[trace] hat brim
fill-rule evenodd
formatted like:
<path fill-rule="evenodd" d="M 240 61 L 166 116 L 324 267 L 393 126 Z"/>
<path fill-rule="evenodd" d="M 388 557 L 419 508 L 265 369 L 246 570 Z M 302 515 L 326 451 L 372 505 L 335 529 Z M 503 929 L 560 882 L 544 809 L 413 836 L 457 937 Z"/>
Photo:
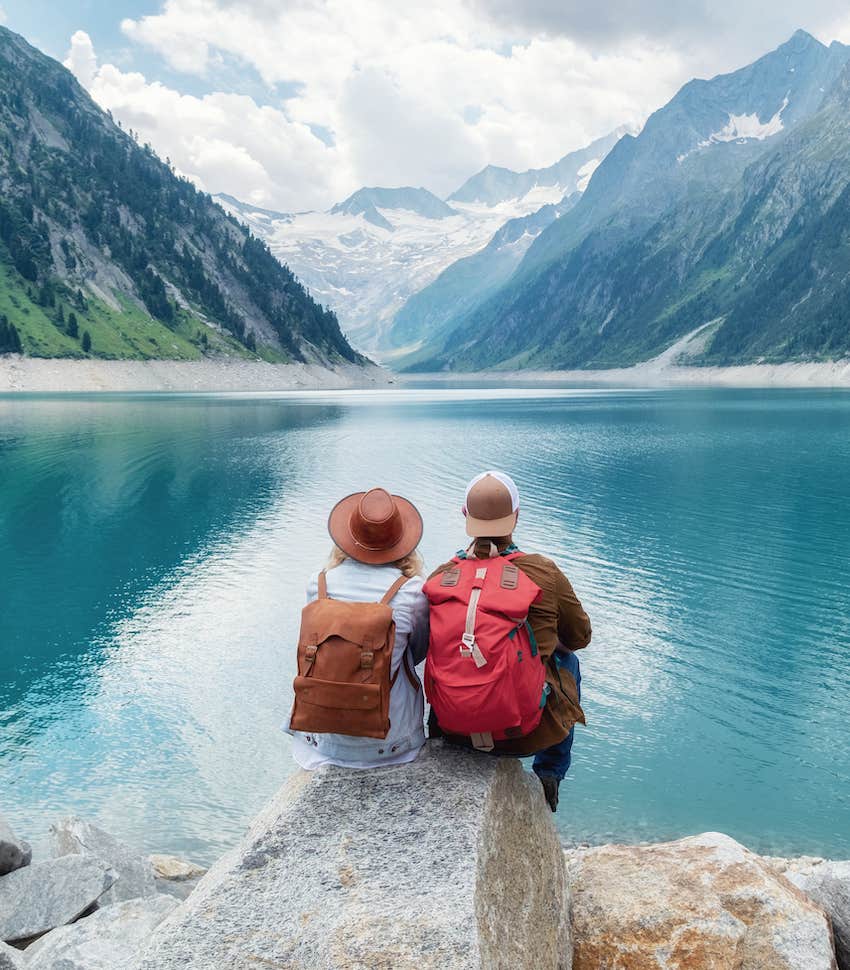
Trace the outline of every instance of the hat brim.
<path fill-rule="evenodd" d="M 338 502 L 330 512 L 328 520 L 328 530 L 334 543 L 349 557 L 363 563 L 374 565 L 381 565 L 391 563 L 403 558 L 415 550 L 421 540 L 423 532 L 423 521 L 419 512 L 411 502 L 398 495 L 392 495 L 400 514 L 402 522 L 402 535 L 397 543 L 385 549 L 377 550 L 367 549 L 357 543 L 350 529 L 350 519 L 366 492 L 362 491 L 347 496 Z"/>
<path fill-rule="evenodd" d="M 483 520 L 467 515 L 466 520 L 466 534 L 474 538 L 501 538 L 512 534 L 516 526 L 517 518 L 517 513 L 513 511 L 510 515 L 497 519 Z"/>

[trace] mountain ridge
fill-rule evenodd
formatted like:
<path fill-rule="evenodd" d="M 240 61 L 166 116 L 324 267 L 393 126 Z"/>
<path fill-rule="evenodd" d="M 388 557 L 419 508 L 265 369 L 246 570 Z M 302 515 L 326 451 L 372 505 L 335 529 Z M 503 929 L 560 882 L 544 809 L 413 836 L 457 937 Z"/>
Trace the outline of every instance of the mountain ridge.
<path fill-rule="evenodd" d="M 690 82 L 650 118 L 638 137 L 623 136 L 596 171 L 579 203 L 537 237 L 508 283 L 469 313 L 457 328 L 416 361 L 415 369 L 478 369 L 482 367 L 600 368 L 625 366 L 652 358 L 681 336 L 718 317 L 721 321 L 705 344 L 704 363 L 743 363 L 762 358 L 777 361 L 796 355 L 834 354 L 845 343 L 834 307 L 826 322 L 805 321 L 807 339 L 794 342 L 794 321 L 803 322 L 799 308 L 791 316 L 773 301 L 781 325 L 774 326 L 760 315 L 758 326 L 741 318 L 745 304 L 753 311 L 771 301 L 755 273 L 771 274 L 783 246 L 804 262 L 801 246 L 806 222 L 825 219 L 816 195 L 806 187 L 810 172 L 817 182 L 818 161 L 806 152 L 817 144 L 840 189 L 850 168 L 850 161 L 829 129 L 845 132 L 839 93 L 848 83 L 850 48 L 834 43 L 827 47 L 800 31 L 786 43 L 743 69 L 706 81 Z M 784 198 L 771 191 L 769 175 L 775 181 L 785 165 L 789 190 Z M 728 126 L 755 115 L 748 137 L 737 138 Z M 839 257 L 832 252 L 830 266 L 840 291 Z M 798 131 L 810 124 L 807 143 Z M 732 138 L 710 137 L 727 129 Z M 829 108 L 836 97 L 841 107 Z"/>

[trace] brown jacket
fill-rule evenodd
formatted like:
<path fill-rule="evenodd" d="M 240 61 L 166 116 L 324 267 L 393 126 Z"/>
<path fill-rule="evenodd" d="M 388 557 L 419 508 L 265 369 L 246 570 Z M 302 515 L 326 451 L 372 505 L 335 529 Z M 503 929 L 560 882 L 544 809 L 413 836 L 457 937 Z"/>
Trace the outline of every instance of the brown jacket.
<path fill-rule="evenodd" d="M 563 740 L 576 722 L 585 723 L 585 717 L 578 700 L 577 686 L 573 677 L 567 670 L 556 666 L 553 655 L 558 644 L 570 650 L 578 650 L 588 645 L 591 639 L 591 624 L 569 581 L 553 561 L 539 554 L 524 554 L 514 560 L 516 566 L 542 589 L 541 599 L 529 609 L 529 621 L 536 638 L 541 658 L 546 665 L 546 678 L 551 690 L 538 728 L 524 738 L 495 741 L 495 750 L 501 753 L 525 756 L 544 749 Z M 429 736 L 444 736 L 432 713 L 429 724 Z M 470 739 L 450 735 L 451 742 L 472 746 Z M 450 561 L 437 568 L 431 575 L 439 575 L 453 565 Z M 509 544 L 504 540 L 497 544 L 502 552 Z"/>

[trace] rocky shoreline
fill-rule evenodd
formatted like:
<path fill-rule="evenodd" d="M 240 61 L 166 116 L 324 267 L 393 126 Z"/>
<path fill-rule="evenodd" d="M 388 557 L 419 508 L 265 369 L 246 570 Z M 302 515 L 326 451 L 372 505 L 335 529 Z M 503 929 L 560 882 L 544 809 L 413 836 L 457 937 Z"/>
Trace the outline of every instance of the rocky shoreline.
<path fill-rule="evenodd" d="M 143 857 L 96 826 L 72 816 L 52 826 L 52 859 L 32 861 L 27 845 L 0 822 L 0 970 L 241 970 L 265 965 L 304 970 L 630 970 L 850 970 L 850 863 L 811 858 L 785 859 L 758 856 L 724 834 L 706 833 L 668 843 L 561 848 L 538 782 L 518 762 L 449 749 L 436 742 L 412 765 L 366 772 L 331 768 L 294 775 L 258 816 L 244 840 L 209 870 L 169 856 Z"/>
<path fill-rule="evenodd" d="M 0 816 L 0 970 L 130 970 L 142 951 L 155 927 L 187 898 L 206 871 L 201 866 L 167 855 L 142 856 L 95 825 L 70 815 L 51 827 L 51 858 L 34 862 L 27 843 L 17 838 L 7 823 Z"/>
<path fill-rule="evenodd" d="M 41 393 L 212 392 L 285 391 L 338 389 L 358 387 L 381 387 L 393 380 L 389 373 L 375 365 L 361 366 L 346 364 L 331 368 L 316 364 L 273 364 L 265 362 L 233 359 L 190 361 L 168 360 L 150 360 L 144 361 L 87 359 L 83 360 L 30 358 L 17 355 L 0 355 L 0 392 Z"/>

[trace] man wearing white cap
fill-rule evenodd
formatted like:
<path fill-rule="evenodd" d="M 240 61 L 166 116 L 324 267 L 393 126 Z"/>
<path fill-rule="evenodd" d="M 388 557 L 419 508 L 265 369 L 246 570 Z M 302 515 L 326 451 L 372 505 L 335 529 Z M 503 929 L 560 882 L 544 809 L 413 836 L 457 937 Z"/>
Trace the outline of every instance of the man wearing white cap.
<path fill-rule="evenodd" d="M 476 476 L 467 487 L 463 510 L 466 520 L 466 533 L 475 540 L 459 558 L 490 559 L 497 556 L 511 556 L 511 562 L 540 588 L 540 596 L 529 608 L 528 619 L 545 671 L 548 693 L 540 724 L 526 736 L 493 741 L 494 753 L 521 756 L 534 755 L 533 769 L 540 779 L 549 805 L 554 812 L 558 803 L 558 788 L 570 765 L 574 724 L 586 722 L 580 703 L 580 666 L 574 651 L 586 647 L 591 638 L 591 624 L 569 581 L 553 561 L 539 554 L 522 554 L 514 543 L 513 535 L 519 516 L 519 494 L 515 482 L 504 472 L 489 471 Z M 429 725 L 430 737 L 441 736 L 453 743 L 474 747 L 471 738 L 448 734 L 441 730 L 432 709 Z M 438 568 L 433 575 L 438 575 L 454 567 L 451 561 Z"/>

